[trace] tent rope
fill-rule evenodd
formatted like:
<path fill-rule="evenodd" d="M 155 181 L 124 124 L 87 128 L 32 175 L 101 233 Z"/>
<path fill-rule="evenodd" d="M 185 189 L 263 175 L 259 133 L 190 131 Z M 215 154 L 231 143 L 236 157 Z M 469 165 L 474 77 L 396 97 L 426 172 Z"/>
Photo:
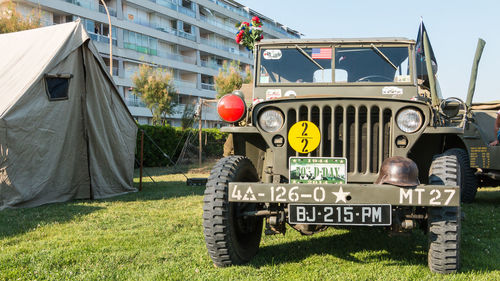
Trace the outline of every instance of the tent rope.
<path fill-rule="evenodd" d="M 180 144 L 181 143 L 182 143 L 183 138 L 184 140 L 185 135 L 189 133 L 190 135 L 191 131 L 189 130 L 185 130 L 182 136 L 176 146 L 174 150 L 173 151 L 172 155 L 175 155 Z"/>
<path fill-rule="evenodd" d="M 170 157 L 163 151 L 149 135 L 142 129 L 140 129 L 144 134 L 153 144 L 162 154 L 165 158 L 169 160 L 171 164 L 175 166 L 176 165 Z M 189 179 L 182 171 L 178 171 L 187 179 L 185 180 L 189 180 Z"/>
<path fill-rule="evenodd" d="M 152 176 L 147 173 L 145 169 L 143 169 L 144 173 L 146 173 L 146 174 L 152 181 L 152 182 L 156 184 L 156 183 L 152 177 Z M 140 167 L 140 163 L 137 159 L 136 157 L 135 160 L 136 164 Z"/>
<path fill-rule="evenodd" d="M 184 145 L 181 151 L 177 160 L 176 165 L 177 165 L 184 159 L 187 148 L 190 143 L 191 135 L 193 134 L 189 133 L 185 141 Z"/>

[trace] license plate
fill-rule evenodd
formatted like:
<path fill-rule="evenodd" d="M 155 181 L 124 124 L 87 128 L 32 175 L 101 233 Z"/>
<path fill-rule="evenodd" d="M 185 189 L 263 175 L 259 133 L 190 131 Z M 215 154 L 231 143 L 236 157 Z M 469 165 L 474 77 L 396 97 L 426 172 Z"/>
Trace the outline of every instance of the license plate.
<path fill-rule="evenodd" d="M 379 226 L 390 225 L 392 224 L 392 210 L 391 205 L 386 204 L 372 205 L 329 205 L 295 204 L 289 204 L 289 223 L 294 224 L 307 224 L 330 225 L 375 225 Z"/>
<path fill-rule="evenodd" d="M 289 183 L 329 184 L 328 183 L 334 184 L 345 184 L 347 180 L 346 164 L 347 162 L 346 158 L 328 157 L 290 157 L 289 160 Z"/>

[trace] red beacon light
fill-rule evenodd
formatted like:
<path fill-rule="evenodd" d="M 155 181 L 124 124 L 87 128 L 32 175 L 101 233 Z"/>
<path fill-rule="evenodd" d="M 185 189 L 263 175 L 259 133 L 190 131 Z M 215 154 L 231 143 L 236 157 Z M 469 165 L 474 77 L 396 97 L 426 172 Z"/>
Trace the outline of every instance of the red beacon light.
<path fill-rule="evenodd" d="M 221 119 L 225 121 L 230 123 L 234 123 L 242 120 L 245 115 L 246 111 L 246 105 L 243 99 L 239 95 L 235 94 L 227 94 L 221 98 L 218 102 L 217 107 L 217 111 Z"/>

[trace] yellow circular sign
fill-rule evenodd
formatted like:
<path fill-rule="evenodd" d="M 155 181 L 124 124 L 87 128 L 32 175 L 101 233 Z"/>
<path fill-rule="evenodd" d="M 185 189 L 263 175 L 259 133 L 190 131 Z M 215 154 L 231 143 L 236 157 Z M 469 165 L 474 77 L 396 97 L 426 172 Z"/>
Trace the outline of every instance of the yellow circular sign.
<path fill-rule="evenodd" d="M 292 126 L 289 131 L 288 136 L 288 141 L 291 147 L 296 151 L 300 153 L 309 153 L 316 149 L 320 143 L 321 137 L 320 132 L 318 128 L 314 123 L 307 121 L 299 121 Z"/>

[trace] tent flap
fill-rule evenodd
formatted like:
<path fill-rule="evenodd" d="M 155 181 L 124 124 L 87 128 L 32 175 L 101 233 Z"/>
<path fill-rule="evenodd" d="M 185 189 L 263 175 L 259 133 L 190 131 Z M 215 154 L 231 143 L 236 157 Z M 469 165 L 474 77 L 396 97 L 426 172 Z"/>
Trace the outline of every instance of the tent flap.
<path fill-rule="evenodd" d="M 86 91 L 86 113 L 85 117 L 89 143 L 90 171 L 94 198 L 104 198 L 118 192 L 135 191 L 132 185 L 137 127 L 128 110 L 122 103 L 113 102 L 113 97 L 120 98 L 113 84 L 108 83 L 108 79 L 102 73 L 102 69 L 97 63 L 88 63 L 96 60 L 90 50 L 85 49 L 84 58 L 87 76 Z"/>

